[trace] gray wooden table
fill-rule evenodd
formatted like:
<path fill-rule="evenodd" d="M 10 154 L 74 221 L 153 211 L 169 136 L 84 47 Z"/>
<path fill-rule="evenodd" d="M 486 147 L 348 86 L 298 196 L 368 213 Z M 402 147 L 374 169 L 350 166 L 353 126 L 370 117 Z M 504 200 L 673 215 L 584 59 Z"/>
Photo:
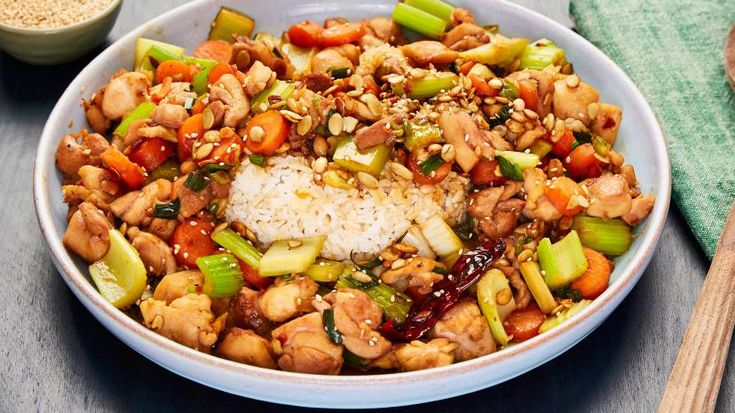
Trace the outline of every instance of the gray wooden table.
<path fill-rule="evenodd" d="M 38 139 L 48 114 L 65 87 L 98 50 L 80 61 L 66 66 L 50 68 L 30 67 L 0 52 L 0 252 L 0 411 L 167 411 L 171 410 L 289 412 L 300 410 L 237 397 L 198 385 L 163 369 L 132 351 L 107 331 L 76 301 L 53 266 L 46 245 L 37 227 L 32 198 L 32 167 Z M 406 412 L 469 412 L 492 411 L 643 412 L 655 409 L 708 265 L 679 212 L 673 206 L 658 249 L 640 284 L 602 326 L 567 353 L 541 367 L 494 388 L 453 399 L 401 409 Z M 115 39 L 145 21 L 185 1 L 181 0 L 135 1 L 127 1 L 110 39 Z M 718 404 L 718 411 L 735 411 L 735 350 L 731 352 Z"/>

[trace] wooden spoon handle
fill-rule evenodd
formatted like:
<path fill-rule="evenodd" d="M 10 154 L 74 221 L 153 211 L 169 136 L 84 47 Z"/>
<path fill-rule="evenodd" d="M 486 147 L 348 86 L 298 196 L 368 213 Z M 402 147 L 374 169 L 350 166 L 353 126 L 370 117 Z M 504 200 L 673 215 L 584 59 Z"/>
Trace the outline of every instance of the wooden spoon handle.
<path fill-rule="evenodd" d="M 735 203 L 730 211 L 712 263 L 707 275 L 686 331 L 683 342 L 673 367 L 669 380 L 658 409 L 658 413 L 683 412 L 712 412 L 715 406 L 724 368 L 726 364 L 729 346 L 735 325 Z"/>

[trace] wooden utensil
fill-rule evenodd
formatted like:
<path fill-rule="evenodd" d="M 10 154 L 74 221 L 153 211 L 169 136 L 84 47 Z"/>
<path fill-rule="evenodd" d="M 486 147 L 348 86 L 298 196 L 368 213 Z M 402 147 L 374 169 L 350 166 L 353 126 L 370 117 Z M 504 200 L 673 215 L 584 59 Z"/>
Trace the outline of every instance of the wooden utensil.
<path fill-rule="evenodd" d="M 728 216 L 711 265 L 699 296 L 658 410 L 659 413 L 680 412 L 712 412 L 715 406 L 735 324 L 735 204 L 733 204 Z M 724 51 L 726 74 L 731 87 L 735 90 L 735 27 L 733 27 L 727 38 Z"/>

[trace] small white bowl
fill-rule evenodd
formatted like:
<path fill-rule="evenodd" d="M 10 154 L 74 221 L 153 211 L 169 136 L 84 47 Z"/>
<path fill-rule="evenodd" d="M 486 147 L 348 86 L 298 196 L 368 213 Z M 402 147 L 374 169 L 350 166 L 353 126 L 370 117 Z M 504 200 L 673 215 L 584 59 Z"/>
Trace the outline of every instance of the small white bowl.
<path fill-rule="evenodd" d="M 34 170 L 34 194 L 38 219 L 61 275 L 77 297 L 102 324 L 133 349 L 167 369 L 197 382 L 232 393 L 272 402 L 311 407 L 383 407 L 420 403 L 464 394 L 503 382 L 558 356 L 589 334 L 618 306 L 636 284 L 653 254 L 664 225 L 670 201 L 671 177 L 666 145 L 654 114 L 635 86 L 613 62 L 591 44 L 570 30 L 538 14 L 516 5 L 498 0 L 467 0 L 455 2 L 475 12 L 478 22 L 500 24 L 502 32 L 534 39 L 546 37 L 552 39 L 567 51 L 567 55 L 582 78 L 599 89 L 603 101 L 621 105 L 624 115 L 617 147 L 636 168 L 642 191 L 657 196 L 652 214 L 640 226 L 631 250 L 617 260 L 609 288 L 581 313 L 549 332 L 490 355 L 440 368 L 406 373 L 351 376 L 322 376 L 263 369 L 211 356 L 180 345 L 145 328 L 104 300 L 89 280 L 86 265 L 66 251 L 61 242 L 66 225 L 66 210 L 60 190 L 61 176 L 54 166 L 54 153 L 62 135 L 86 126 L 79 100 L 97 90 L 119 67 L 132 67 L 135 38 L 144 36 L 182 45 L 190 50 L 205 37 L 211 20 L 221 5 L 240 9 L 256 19 L 258 30 L 279 33 L 292 23 L 306 19 L 320 21 L 329 16 L 341 16 L 351 19 L 390 15 L 396 1 L 390 0 L 368 2 L 357 0 L 273 0 L 266 2 L 249 2 L 230 0 L 199 0 L 170 11 L 126 35 L 89 64 L 71 84 L 58 102 L 47 123 L 40 142 Z"/>
<path fill-rule="evenodd" d="M 18 27 L 0 23 L 0 48 L 23 62 L 36 65 L 49 65 L 65 63 L 80 57 L 91 50 L 103 41 L 114 25 L 120 10 L 122 0 L 112 0 L 106 9 L 86 20 L 64 27 L 44 29 Z"/>

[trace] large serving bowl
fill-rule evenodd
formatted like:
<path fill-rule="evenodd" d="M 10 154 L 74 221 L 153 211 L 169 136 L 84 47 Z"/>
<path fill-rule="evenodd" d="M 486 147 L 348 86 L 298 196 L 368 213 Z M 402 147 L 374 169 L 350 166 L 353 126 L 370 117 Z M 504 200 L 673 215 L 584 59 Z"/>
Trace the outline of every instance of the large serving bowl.
<path fill-rule="evenodd" d="M 656 204 L 651 214 L 640 226 L 631 250 L 617 260 L 610 287 L 585 310 L 560 326 L 527 341 L 486 356 L 440 368 L 407 373 L 352 376 L 323 376 L 264 369 L 219 358 L 187 348 L 147 329 L 107 302 L 96 290 L 89 278 L 86 264 L 68 252 L 60 242 L 66 227 L 66 210 L 60 191 L 62 176 L 54 167 L 54 153 L 61 136 L 85 126 L 85 118 L 79 102 L 105 83 L 117 69 L 132 67 L 135 38 L 145 36 L 185 46 L 189 51 L 207 35 L 209 23 L 221 5 L 243 10 L 256 19 L 256 30 L 280 33 L 290 24 L 306 19 L 320 21 L 329 16 L 341 16 L 352 19 L 391 14 L 395 0 L 366 1 L 271 0 L 267 2 L 225 0 L 200 0 L 180 7 L 136 29 L 111 46 L 85 68 L 71 84 L 56 105 L 43 132 L 35 164 L 34 191 L 38 219 L 58 269 L 67 284 L 82 303 L 106 328 L 139 353 L 169 370 L 200 383 L 239 395 L 286 404 L 327 407 L 376 407 L 412 404 L 445 398 L 478 390 L 508 380 L 557 356 L 584 338 L 609 316 L 636 284 L 653 254 L 664 225 L 670 199 L 671 174 L 665 142 L 654 115 L 639 91 L 620 69 L 600 51 L 575 33 L 540 15 L 515 5 L 497 0 L 469 0 L 455 2 L 475 12 L 479 22 L 500 24 L 502 32 L 534 39 L 548 37 L 564 48 L 577 73 L 600 91 L 603 101 L 622 106 L 624 117 L 616 147 L 636 169 L 642 191 L 656 195 Z"/>

